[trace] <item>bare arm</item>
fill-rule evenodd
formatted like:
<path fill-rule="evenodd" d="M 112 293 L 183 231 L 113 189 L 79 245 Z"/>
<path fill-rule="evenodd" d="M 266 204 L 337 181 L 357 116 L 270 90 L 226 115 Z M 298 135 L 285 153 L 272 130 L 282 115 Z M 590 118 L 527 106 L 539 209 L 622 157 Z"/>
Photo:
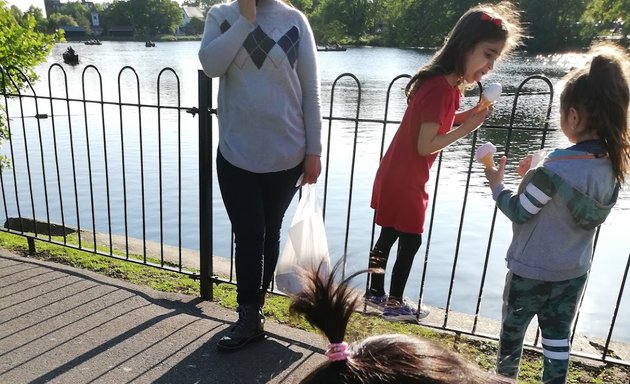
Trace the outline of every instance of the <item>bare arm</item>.
<path fill-rule="evenodd" d="M 430 154 L 438 152 L 446 147 L 456 141 L 477 129 L 487 117 L 489 112 L 487 109 L 478 109 L 476 107 L 461 113 L 466 115 L 466 119 L 457 128 L 453 129 L 446 133 L 442 134 L 438 134 L 440 125 L 435 122 L 426 122 L 421 124 L 417 145 L 418 154 L 422 156 L 426 156 Z"/>

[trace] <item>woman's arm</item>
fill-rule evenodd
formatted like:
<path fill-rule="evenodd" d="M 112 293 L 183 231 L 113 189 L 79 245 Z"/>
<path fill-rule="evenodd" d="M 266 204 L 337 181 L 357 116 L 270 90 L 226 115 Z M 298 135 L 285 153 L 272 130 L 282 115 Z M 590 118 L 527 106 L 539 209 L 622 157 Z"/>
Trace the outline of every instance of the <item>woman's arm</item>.
<path fill-rule="evenodd" d="M 209 77 L 219 77 L 224 75 L 247 37 L 253 28 L 253 22 L 247 19 L 252 16 L 249 8 L 243 8 L 240 12 L 240 16 L 234 21 L 233 25 L 226 24 L 225 12 L 222 14 L 218 11 L 219 7 L 224 7 L 221 9 L 229 11 L 226 5 L 222 5 L 211 9 L 207 14 L 202 41 L 198 55 L 201 64 L 205 74 Z M 221 30 L 227 27 L 227 30 Z M 254 16 L 255 21 L 255 11 Z"/>

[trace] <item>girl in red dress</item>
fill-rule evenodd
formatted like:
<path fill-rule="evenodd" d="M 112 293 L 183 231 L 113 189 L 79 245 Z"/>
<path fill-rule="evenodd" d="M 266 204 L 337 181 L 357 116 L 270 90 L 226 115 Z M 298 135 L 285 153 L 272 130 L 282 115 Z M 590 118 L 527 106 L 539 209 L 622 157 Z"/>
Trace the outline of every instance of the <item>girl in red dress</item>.
<path fill-rule="evenodd" d="M 493 68 L 495 60 L 517 46 L 522 35 L 518 12 L 510 2 L 502 2 L 498 4 L 484 4 L 473 7 L 462 16 L 451 31 L 445 43 L 426 65 L 422 66 L 412 78 L 405 89 L 408 105 L 399 128 L 381 162 L 374 181 L 371 206 L 376 212 L 375 221 L 381 228 L 380 235 L 370 254 L 369 268 L 371 273 L 370 287 L 365 296 L 367 305 L 383 308 L 383 318 L 394 321 L 415 321 L 428 315 L 428 309 L 421 307 L 420 311 L 412 304 L 403 299 L 403 293 L 415 255 L 420 247 L 428 201 L 427 185 L 430 169 L 439 152 L 444 148 L 477 129 L 489 114 L 489 109 L 477 106 L 465 111 L 457 112 L 463 91 L 467 85 L 476 83 Z M 393 268 L 389 296 L 384 291 L 385 270 L 390 250 L 397 239 L 398 243 L 397 257 Z"/>

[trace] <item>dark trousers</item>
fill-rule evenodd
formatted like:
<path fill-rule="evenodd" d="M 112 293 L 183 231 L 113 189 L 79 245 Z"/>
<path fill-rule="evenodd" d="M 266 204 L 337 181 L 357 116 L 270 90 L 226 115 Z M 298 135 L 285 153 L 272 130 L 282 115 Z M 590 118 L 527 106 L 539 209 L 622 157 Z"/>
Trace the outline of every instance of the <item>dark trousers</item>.
<path fill-rule="evenodd" d="M 532 317 L 537 316 L 542 335 L 542 344 L 544 360 L 542 383 L 547 384 L 566 384 L 569 363 L 570 341 L 570 335 L 580 299 L 586 283 L 587 275 L 568 280 L 556 282 L 548 282 L 524 278 L 509 272 L 507 276 L 504 294 L 503 313 L 502 323 L 497 361 L 497 372 L 502 375 L 513 378 L 517 378 L 525 334 Z"/>
<path fill-rule="evenodd" d="M 422 239 L 421 234 L 404 233 L 396 230 L 392 227 L 383 227 L 376 243 L 370 255 L 370 261 L 369 265 L 370 269 L 376 269 L 383 270 L 383 273 L 372 273 L 370 281 L 370 289 L 374 294 L 381 295 L 385 294 L 384 287 L 384 283 L 385 277 L 384 273 L 392 246 L 398 239 L 398 246 L 396 258 L 392 272 L 389 296 L 395 299 L 402 300 L 404 291 L 415 256 L 422 243 Z"/>
<path fill-rule="evenodd" d="M 216 163 L 218 180 L 224 204 L 231 223 L 235 238 L 235 256 L 237 287 L 237 301 L 239 305 L 248 304 L 262 304 L 262 297 L 272 281 L 279 254 L 280 232 L 284 215 L 297 190 L 295 186 L 297 180 L 302 172 L 302 164 L 288 170 L 269 173 L 255 173 L 244 170 L 231 164 L 218 152 Z"/>

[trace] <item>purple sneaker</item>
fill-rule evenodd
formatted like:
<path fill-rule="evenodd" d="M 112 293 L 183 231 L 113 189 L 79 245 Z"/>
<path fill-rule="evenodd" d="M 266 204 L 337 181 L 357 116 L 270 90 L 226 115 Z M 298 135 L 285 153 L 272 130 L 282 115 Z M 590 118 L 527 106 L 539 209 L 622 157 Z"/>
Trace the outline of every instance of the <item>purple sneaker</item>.
<path fill-rule="evenodd" d="M 386 321 L 409 322 L 414 322 L 429 315 L 429 309 L 423 306 L 418 312 L 417 307 L 406 299 L 401 303 L 400 301 L 392 299 L 386 303 L 382 316 Z"/>
<path fill-rule="evenodd" d="M 373 308 L 383 310 L 388 299 L 388 295 L 387 294 L 379 295 L 375 295 L 370 291 L 368 291 L 364 296 L 364 300 L 366 304 L 367 305 Z"/>

